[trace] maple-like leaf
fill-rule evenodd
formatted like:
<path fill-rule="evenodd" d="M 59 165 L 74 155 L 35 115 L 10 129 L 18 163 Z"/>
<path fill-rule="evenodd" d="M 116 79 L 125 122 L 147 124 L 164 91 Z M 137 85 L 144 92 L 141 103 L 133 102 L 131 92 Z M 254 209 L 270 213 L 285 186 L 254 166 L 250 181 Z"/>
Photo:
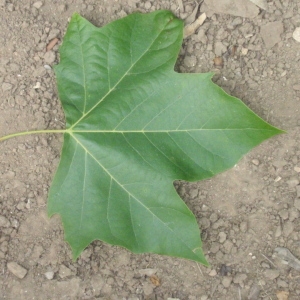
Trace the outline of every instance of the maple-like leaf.
<path fill-rule="evenodd" d="M 114 245 L 120 245 L 136 253 L 149 252 L 186 258 L 207 264 L 203 253 L 199 230 L 195 217 L 175 191 L 173 181 L 178 179 L 193 181 L 208 178 L 233 166 L 250 149 L 280 131 L 262 120 L 237 99 L 228 95 L 211 81 L 212 74 L 178 74 L 173 69 L 181 46 L 183 31 L 183 22 L 167 11 L 159 11 L 148 14 L 135 13 L 98 29 L 77 14 L 72 17 L 60 51 L 60 64 L 55 68 L 59 94 L 66 117 L 66 127 L 60 163 L 49 193 L 48 208 L 49 215 L 60 214 L 64 227 L 66 240 L 71 246 L 75 260 L 88 244 L 98 239 Z"/>

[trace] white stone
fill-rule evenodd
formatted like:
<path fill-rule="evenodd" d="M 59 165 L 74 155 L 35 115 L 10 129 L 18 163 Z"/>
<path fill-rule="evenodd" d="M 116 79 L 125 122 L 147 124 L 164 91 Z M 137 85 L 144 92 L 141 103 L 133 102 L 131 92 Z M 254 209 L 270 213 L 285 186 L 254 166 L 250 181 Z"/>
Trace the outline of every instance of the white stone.
<path fill-rule="evenodd" d="M 155 274 L 157 273 L 157 269 L 146 268 L 148 269 L 143 269 L 139 270 L 140 275 L 144 276 L 145 275 L 150 277 Z"/>
<path fill-rule="evenodd" d="M 293 38 L 298 42 L 300 42 L 300 27 L 298 27 L 294 30 L 293 34 Z"/>
<path fill-rule="evenodd" d="M 48 280 L 52 280 L 54 276 L 54 272 L 53 271 L 49 271 L 44 274 L 45 276 Z"/>
<path fill-rule="evenodd" d="M 227 236 L 225 232 L 220 232 L 219 235 L 219 241 L 220 243 L 224 243 L 226 240 Z"/>
<path fill-rule="evenodd" d="M 42 7 L 43 6 L 43 2 L 42 1 L 38 1 L 34 3 L 33 6 L 38 9 Z"/>

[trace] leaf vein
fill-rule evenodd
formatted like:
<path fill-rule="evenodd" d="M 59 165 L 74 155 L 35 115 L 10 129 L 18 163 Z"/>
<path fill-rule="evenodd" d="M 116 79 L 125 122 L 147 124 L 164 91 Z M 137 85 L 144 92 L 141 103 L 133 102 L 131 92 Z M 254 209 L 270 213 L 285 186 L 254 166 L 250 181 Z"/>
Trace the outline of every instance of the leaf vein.
<path fill-rule="evenodd" d="M 110 177 L 109 193 L 108 194 L 107 203 L 106 216 L 108 225 L 111 235 L 118 239 L 114 234 L 113 235 L 112 229 L 110 225 L 109 214 L 110 207 L 111 195 L 112 183 L 113 177 L 108 174 Z"/>
<path fill-rule="evenodd" d="M 187 133 L 200 147 L 204 149 L 208 152 L 214 155 L 215 156 L 219 157 L 225 160 L 226 160 L 226 158 L 219 154 L 217 154 L 213 152 L 210 150 L 209 150 L 198 142 L 188 131 Z"/>
<path fill-rule="evenodd" d="M 131 66 L 121 77 L 116 83 L 100 100 L 90 109 L 86 112 L 72 125 L 70 129 L 71 129 L 78 124 L 81 120 L 98 106 L 101 102 L 105 100 L 105 99 L 117 86 L 128 74 L 130 71 L 141 59 L 149 50 L 154 43 L 163 31 L 164 29 L 164 27 L 160 33 L 154 38 L 152 42 L 149 46 L 141 55 Z M 167 25 L 166 23 L 165 28 Z"/>
<path fill-rule="evenodd" d="M 79 35 L 80 45 L 81 57 L 83 73 L 83 78 L 84 86 L 83 84 L 84 90 L 84 106 L 83 113 L 85 113 L 87 101 L 87 96 L 86 79 L 86 73 L 84 57 L 83 53 L 82 40 L 81 33 L 79 28 L 79 24 L 77 21 L 77 28 Z"/>
<path fill-rule="evenodd" d="M 87 153 L 85 150 L 84 167 L 84 174 L 83 183 L 82 196 L 83 200 L 82 202 L 81 211 L 80 224 L 79 229 L 83 228 L 82 227 L 83 218 L 83 214 L 85 202 L 86 183 L 87 169 Z"/>
<path fill-rule="evenodd" d="M 189 154 L 185 152 L 183 148 L 182 150 L 182 147 L 172 138 L 170 134 L 168 134 L 169 136 L 172 140 L 184 154 L 192 160 L 195 164 L 201 168 L 201 169 L 205 170 L 204 168 L 202 167 L 204 166 L 199 165 L 199 163 L 195 161 L 192 157 L 188 155 Z M 206 170 L 210 172 L 212 173 L 210 170 Z"/>
<path fill-rule="evenodd" d="M 152 216 L 164 224 L 165 227 L 171 232 L 175 235 L 175 233 L 173 229 L 169 227 L 167 223 L 166 223 L 152 212 L 148 207 L 135 196 L 130 192 L 111 174 L 109 172 L 94 156 L 92 153 L 90 153 L 86 147 L 72 134 L 71 133 L 72 136 L 75 140 L 90 156 L 112 179 L 130 196 L 149 212 Z M 177 236 L 175 237 L 179 239 L 180 239 L 183 244 L 189 249 L 192 249 L 186 244 L 187 243 Z"/>
<path fill-rule="evenodd" d="M 129 205 L 130 217 L 132 228 L 134 235 L 136 243 L 138 246 L 139 249 L 140 247 L 140 245 L 138 237 L 136 231 L 135 224 L 133 220 L 133 217 L 134 213 L 132 211 L 131 196 L 130 194 L 129 197 Z"/>
<path fill-rule="evenodd" d="M 149 139 L 145 133 L 144 134 L 145 136 L 152 145 L 168 160 L 174 165 L 182 171 L 187 175 L 188 175 L 188 173 L 178 165 L 174 162 L 162 151 Z"/>
<path fill-rule="evenodd" d="M 146 98 L 132 109 L 131 110 L 115 127 L 112 131 L 115 131 L 128 117 L 142 105 L 150 99 L 150 97 L 151 97 L 156 93 L 158 92 L 155 90 L 153 90 Z M 172 81 L 168 81 L 166 82 L 162 85 L 162 87 L 170 83 Z"/>
<path fill-rule="evenodd" d="M 123 136 L 125 140 L 132 149 L 143 159 L 143 161 L 147 163 L 150 167 L 152 169 L 156 171 L 153 167 L 142 155 L 133 145 L 129 142 L 124 133 L 123 132 Z"/>
<path fill-rule="evenodd" d="M 65 183 L 66 180 L 70 172 L 72 165 L 73 165 L 76 152 L 77 152 L 78 144 L 76 144 L 75 149 L 73 153 L 72 159 L 71 160 L 71 164 L 70 162 L 69 167 L 67 173 L 62 182 L 60 185 L 59 190 L 61 190 L 61 189 Z"/>
<path fill-rule="evenodd" d="M 150 120 L 143 128 L 143 130 L 157 118 L 164 112 L 172 106 L 176 104 L 176 103 L 182 99 L 182 97 L 180 96 L 178 96 L 177 100 L 173 102 L 172 102 L 163 109 Z"/>

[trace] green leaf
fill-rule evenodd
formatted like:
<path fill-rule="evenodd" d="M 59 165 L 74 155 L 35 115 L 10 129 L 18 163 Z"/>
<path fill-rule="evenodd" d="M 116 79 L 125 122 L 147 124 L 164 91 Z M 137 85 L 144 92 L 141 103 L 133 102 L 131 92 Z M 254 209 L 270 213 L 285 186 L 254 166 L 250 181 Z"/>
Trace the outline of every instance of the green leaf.
<path fill-rule="evenodd" d="M 60 98 L 65 112 L 67 128 L 65 132 L 61 160 L 49 193 L 48 210 L 50 216 L 57 213 L 61 216 L 65 231 L 65 237 L 72 249 L 75 260 L 88 244 L 98 239 L 114 245 L 120 245 L 136 253 L 149 252 L 187 258 L 207 265 L 202 249 L 199 229 L 195 217 L 175 191 L 173 181 L 179 179 L 193 181 L 208 178 L 233 166 L 245 153 L 264 140 L 281 132 L 258 117 L 239 100 L 228 95 L 211 81 L 212 74 L 178 74 L 173 69 L 181 46 L 184 24 L 167 11 L 159 11 L 148 14 L 135 13 L 98 29 L 77 14 L 72 17 L 60 51 L 62 62 L 55 68 Z"/>

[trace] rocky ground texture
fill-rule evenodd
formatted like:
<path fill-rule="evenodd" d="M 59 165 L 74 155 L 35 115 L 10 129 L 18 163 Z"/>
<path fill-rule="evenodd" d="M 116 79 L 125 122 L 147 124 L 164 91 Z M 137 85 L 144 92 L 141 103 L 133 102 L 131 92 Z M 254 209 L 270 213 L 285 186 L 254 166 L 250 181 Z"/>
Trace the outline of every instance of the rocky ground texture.
<path fill-rule="evenodd" d="M 58 49 L 71 15 L 77 11 L 98 27 L 135 11 L 148 12 L 159 9 L 169 9 L 189 24 L 205 11 L 207 17 L 203 24 L 184 40 L 177 67 L 180 72 L 215 72 L 214 81 L 231 94 L 240 98 L 261 117 L 288 132 L 262 144 L 247 155 L 232 169 L 209 180 L 195 183 L 175 182 L 178 192 L 197 217 L 201 229 L 205 252 L 212 267 L 206 269 L 194 262 L 148 254 L 136 255 L 118 247 L 110 246 L 98 241 L 90 245 L 76 262 L 72 262 L 70 249 L 63 239 L 63 230 L 58 216 L 48 220 L 46 212 L 47 192 L 59 160 L 62 137 L 57 135 L 26 136 L 0 143 L 0 299 L 69 299 L 154 300 L 262 299 L 295 300 L 300 299 L 300 237 L 300 42 L 300 2 L 296 0 L 206 0 L 197 2 L 185 0 L 98 0 L 68 0 L 62 1 L 0 0 L 0 135 L 31 129 L 63 128 L 64 116 L 58 99 L 53 67 L 59 60 Z"/>

